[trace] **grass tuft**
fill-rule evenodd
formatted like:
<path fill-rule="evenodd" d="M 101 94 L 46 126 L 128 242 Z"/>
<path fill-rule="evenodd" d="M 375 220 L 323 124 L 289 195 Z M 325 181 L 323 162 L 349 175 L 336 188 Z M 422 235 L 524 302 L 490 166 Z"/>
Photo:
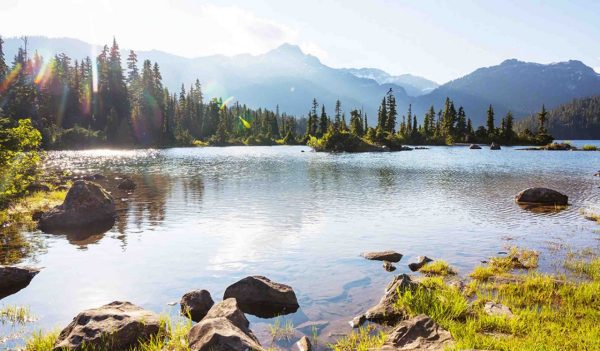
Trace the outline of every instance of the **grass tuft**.
<path fill-rule="evenodd" d="M 30 310 L 28 306 L 23 306 L 7 305 L 0 308 L 0 323 L 3 324 L 7 323 L 16 324 L 24 324 L 29 322 L 36 321 Z"/>
<path fill-rule="evenodd" d="M 385 333 L 379 330 L 373 325 L 370 324 L 359 328 L 353 331 L 349 334 L 341 338 L 334 344 L 329 345 L 329 348 L 334 351 L 360 351 L 377 350 L 385 343 L 386 337 Z"/>
<path fill-rule="evenodd" d="M 269 326 L 269 331 L 273 342 L 284 339 L 289 342 L 293 338 L 295 333 L 293 324 L 291 320 L 287 320 L 282 324 L 280 317 L 277 317 L 272 325 Z"/>
<path fill-rule="evenodd" d="M 442 276 L 455 275 L 456 271 L 451 267 L 450 267 L 448 263 L 443 260 L 436 260 L 436 261 L 428 263 L 422 267 L 419 271 L 420 272 L 428 276 Z"/>

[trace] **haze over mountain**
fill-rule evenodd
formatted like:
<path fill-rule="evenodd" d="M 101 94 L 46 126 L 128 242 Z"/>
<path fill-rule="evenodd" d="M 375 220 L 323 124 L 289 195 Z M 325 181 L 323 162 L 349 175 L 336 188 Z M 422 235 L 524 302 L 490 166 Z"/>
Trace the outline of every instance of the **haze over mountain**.
<path fill-rule="evenodd" d="M 315 56 L 304 54 L 298 46 L 285 44 L 262 55 L 214 56 L 187 58 L 159 51 L 136 51 L 140 64 L 145 58 L 159 63 L 165 84 L 172 92 L 180 92 L 182 82 L 188 87 L 197 77 L 203 85 L 203 91 L 206 97 L 232 97 L 252 107 L 263 107 L 273 109 L 279 104 L 280 111 L 301 116 L 307 113 L 313 98 L 326 105 L 328 112 L 332 111 L 336 100 L 340 99 L 347 115 L 352 108 L 361 108 L 368 113 L 370 124 L 374 123 L 379 105 L 384 94 L 392 87 L 396 96 L 400 115 L 405 113 L 410 103 L 414 111 L 420 120 L 432 104 L 436 110 L 441 109 L 447 96 L 454 100 L 456 106 L 462 105 L 476 127 L 485 123 L 485 112 L 490 103 L 494 106 L 498 121 L 510 109 L 516 117 L 526 116 L 539 110 L 542 104 L 552 108 L 576 98 L 600 94 L 600 75 L 580 61 L 572 61 L 549 64 L 528 63 L 513 59 L 504 61 L 500 65 L 478 69 L 467 75 L 439 86 L 435 82 L 408 74 L 393 76 L 381 70 L 369 68 L 355 69 L 337 69 L 326 66 Z M 29 51 L 38 50 L 45 58 L 63 51 L 74 60 L 97 55 L 102 48 L 75 39 L 61 38 L 29 37 Z M 22 42 L 15 38 L 6 38 L 5 53 L 9 62 Z M 130 50 L 122 48 L 123 65 Z"/>
<path fill-rule="evenodd" d="M 344 70 L 358 77 L 372 79 L 381 84 L 386 84 L 386 83 L 398 85 L 404 88 L 408 95 L 413 97 L 424 95 L 430 92 L 440 86 L 435 82 L 422 77 L 409 74 L 405 74 L 394 76 L 380 69 L 374 68 L 345 68 Z"/>

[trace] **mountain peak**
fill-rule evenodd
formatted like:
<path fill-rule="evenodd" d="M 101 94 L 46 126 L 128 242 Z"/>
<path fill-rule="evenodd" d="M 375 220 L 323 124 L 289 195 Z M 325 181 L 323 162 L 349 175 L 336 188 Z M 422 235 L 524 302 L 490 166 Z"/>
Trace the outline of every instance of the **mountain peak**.
<path fill-rule="evenodd" d="M 288 43 L 285 43 L 270 51 L 269 53 L 277 53 L 290 55 L 299 56 L 303 56 L 305 55 L 300 47 L 297 45 L 292 44 Z"/>

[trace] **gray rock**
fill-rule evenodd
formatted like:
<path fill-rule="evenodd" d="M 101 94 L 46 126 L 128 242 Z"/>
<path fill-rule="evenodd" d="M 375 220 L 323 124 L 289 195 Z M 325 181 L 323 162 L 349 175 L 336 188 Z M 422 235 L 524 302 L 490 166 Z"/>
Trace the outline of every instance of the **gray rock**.
<path fill-rule="evenodd" d="M 471 144 L 469 148 L 470 149 L 474 150 L 475 149 L 481 149 L 481 147 L 479 145 L 475 144 Z"/>
<path fill-rule="evenodd" d="M 274 282 L 263 276 L 249 276 L 233 284 L 226 289 L 224 295 L 224 299 L 232 298 L 236 299 L 242 311 L 264 318 L 269 318 L 277 316 L 296 312 L 299 307 L 295 293 L 291 287 L 287 285 Z"/>
<path fill-rule="evenodd" d="M 146 340 L 159 333 L 161 326 L 160 319 L 158 315 L 127 302 L 116 301 L 101 307 L 84 311 L 78 314 L 73 320 L 60 334 L 53 350 L 82 350 L 86 348 L 92 348 L 111 350 L 123 350 L 135 347 L 138 343 Z"/>
<path fill-rule="evenodd" d="M 490 150 L 501 150 L 501 146 L 498 144 L 494 142 L 490 144 Z"/>
<path fill-rule="evenodd" d="M 312 351 L 312 346 L 310 341 L 308 337 L 307 336 L 303 336 L 296 344 L 298 350 L 301 351 Z"/>
<path fill-rule="evenodd" d="M 395 277 L 393 281 L 389 283 L 385 290 L 385 294 L 384 295 L 377 305 L 372 307 L 362 316 L 355 317 L 351 323 L 353 326 L 359 326 L 366 321 L 372 322 L 385 325 L 394 325 L 399 321 L 405 318 L 406 316 L 405 312 L 396 308 L 395 303 L 398 296 L 398 292 L 402 293 L 408 289 L 413 290 L 419 285 L 411 281 L 410 276 L 403 274 Z"/>
<path fill-rule="evenodd" d="M 31 281 L 40 271 L 39 269 L 28 267 L 17 267 L 0 265 L 0 300 L 19 291 L 28 286 Z"/>
<path fill-rule="evenodd" d="M 444 350 L 453 344 L 453 340 L 450 333 L 438 325 L 426 315 L 418 315 L 416 317 L 400 322 L 388 337 L 381 350 L 396 350 L 417 351 L 426 350 L 431 351 Z"/>
<path fill-rule="evenodd" d="M 420 269 L 426 264 L 430 262 L 432 262 L 434 261 L 426 256 L 418 256 L 417 258 L 417 262 L 415 263 L 410 263 L 408 266 L 410 270 L 414 272 L 419 270 Z"/>
<path fill-rule="evenodd" d="M 551 189 L 538 187 L 533 188 L 529 188 L 522 191 L 515 196 L 515 201 L 520 204 L 528 204 L 551 205 L 568 205 L 568 196 L 565 195 L 555 190 Z"/>
<path fill-rule="evenodd" d="M 254 335 L 248 327 L 249 323 L 242 312 L 238 307 L 235 299 L 227 299 L 213 306 L 205 317 L 198 323 L 192 327 L 187 336 L 190 349 L 193 351 L 226 350 L 236 351 L 255 350 L 262 350 L 260 344 Z"/>
<path fill-rule="evenodd" d="M 39 227 L 42 231 L 50 233 L 73 233 L 82 232 L 99 233 L 110 229 L 114 224 L 116 216 L 116 212 L 114 202 L 112 196 L 105 191 L 102 187 L 95 183 L 87 181 L 77 180 L 73 185 L 68 192 L 64 201 L 61 205 L 55 207 L 42 215 L 39 221 Z"/>
<path fill-rule="evenodd" d="M 391 272 L 395 271 L 396 269 L 396 268 L 392 263 L 388 261 L 384 261 L 383 263 L 383 267 L 386 271 Z"/>
<path fill-rule="evenodd" d="M 387 261 L 396 263 L 400 261 L 403 256 L 403 255 L 394 251 L 388 250 L 387 251 L 375 252 L 367 252 L 363 253 L 363 257 L 369 260 L 372 260 Z"/>
<path fill-rule="evenodd" d="M 502 304 L 493 302 L 489 301 L 491 302 L 486 302 L 484 306 L 484 311 L 489 315 L 500 316 L 511 317 L 514 315 L 513 314 L 509 307 L 506 306 Z"/>
<path fill-rule="evenodd" d="M 203 319 L 214 304 L 214 302 L 210 294 L 207 290 L 194 290 L 183 295 L 180 303 L 181 307 L 181 314 L 185 316 L 189 316 L 193 321 L 198 322 Z"/>

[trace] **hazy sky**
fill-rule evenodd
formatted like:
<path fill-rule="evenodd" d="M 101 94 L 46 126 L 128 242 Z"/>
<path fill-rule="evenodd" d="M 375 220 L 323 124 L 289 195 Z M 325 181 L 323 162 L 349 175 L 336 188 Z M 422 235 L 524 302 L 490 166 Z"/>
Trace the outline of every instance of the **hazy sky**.
<path fill-rule="evenodd" d="M 142 50 L 156 49 L 189 57 L 217 54 L 263 53 L 285 42 L 297 44 L 306 52 L 316 55 L 326 64 L 335 67 L 377 67 L 394 74 L 411 73 L 424 76 L 441 83 L 466 74 L 479 67 L 494 65 L 508 58 L 547 63 L 577 58 L 600 72 L 600 1 L 526 1 L 522 0 L 482 1 L 455 0 L 451 1 L 335 0 L 307 0 L 297 1 L 275 0 L 135 0 L 0 0 L 0 34 L 4 36 L 43 35 L 54 37 L 73 37 L 97 44 L 110 42 L 114 34 L 122 47 Z"/>

